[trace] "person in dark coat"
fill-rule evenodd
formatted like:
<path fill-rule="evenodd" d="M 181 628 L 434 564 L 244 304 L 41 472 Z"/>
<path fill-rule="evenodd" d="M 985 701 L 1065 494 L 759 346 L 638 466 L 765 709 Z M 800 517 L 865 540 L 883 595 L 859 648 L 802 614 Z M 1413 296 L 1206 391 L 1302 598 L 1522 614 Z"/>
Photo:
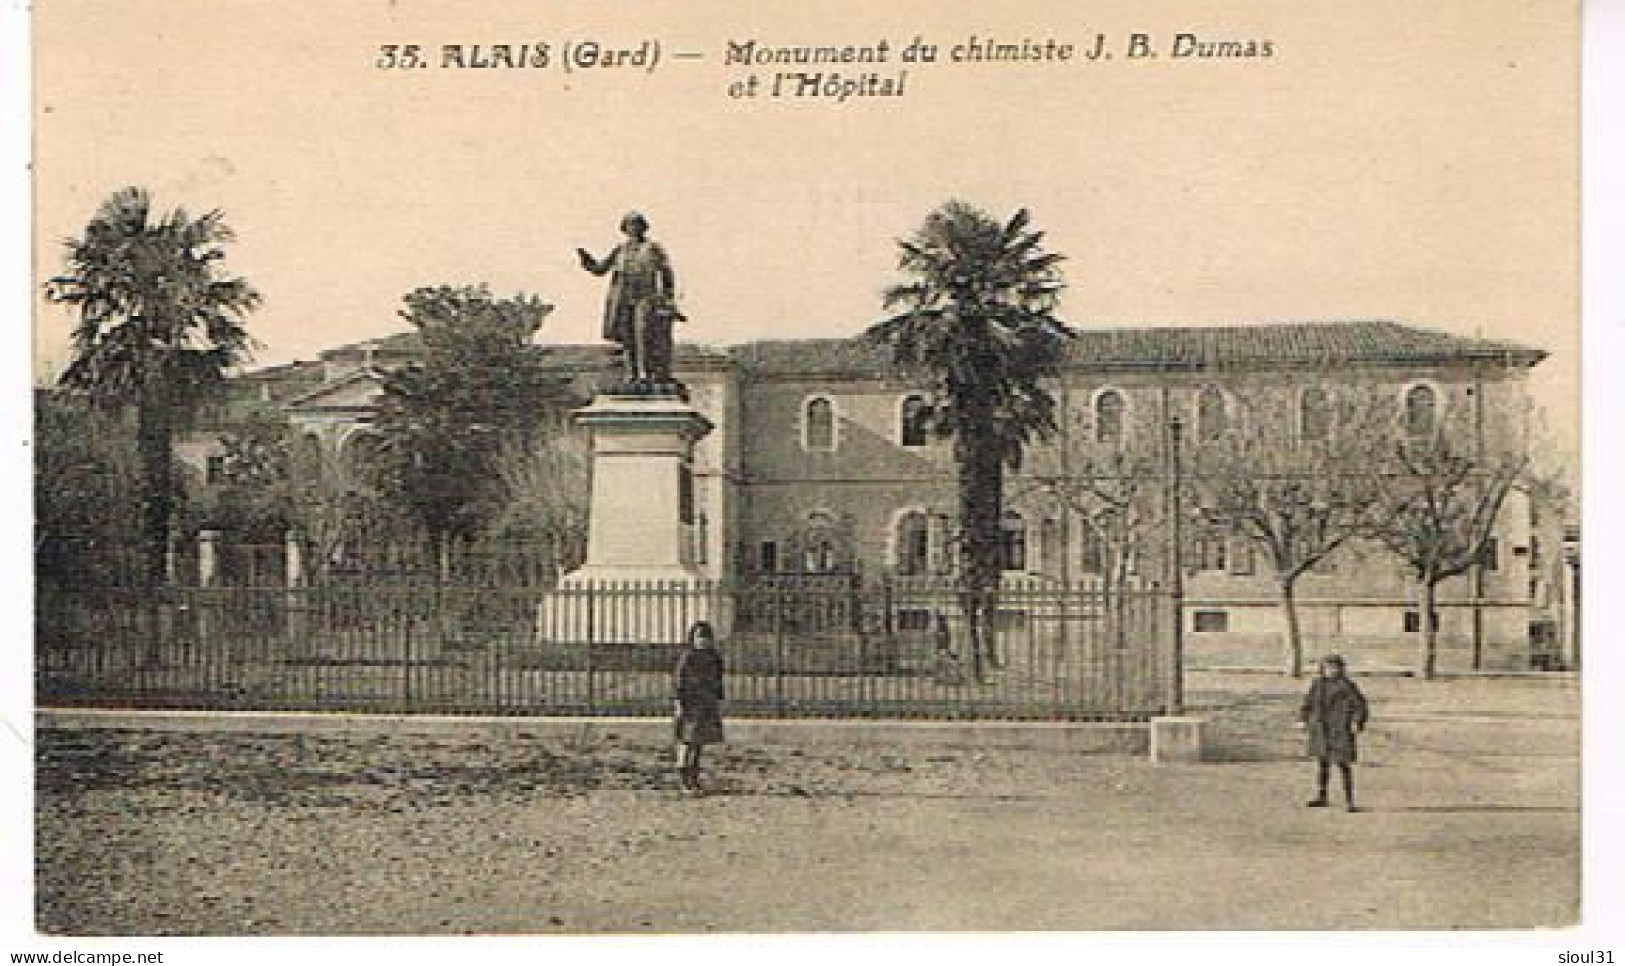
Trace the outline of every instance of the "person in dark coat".
<path fill-rule="evenodd" d="M 683 790 L 691 792 L 700 792 L 699 776 L 701 753 L 705 744 L 724 742 L 721 705 L 724 695 L 723 661 L 715 646 L 714 633 L 710 623 L 700 621 L 691 626 L 687 636 L 687 646 L 678 661 L 675 672 L 675 737 L 680 746 L 680 777 Z"/>
<path fill-rule="evenodd" d="M 951 633 L 945 615 L 937 613 L 934 619 L 934 629 L 933 634 L 935 646 L 933 677 L 937 684 L 954 685 L 964 684 L 962 667 L 957 656 L 952 649 Z"/>
<path fill-rule="evenodd" d="M 1346 807 L 1349 812 L 1356 811 L 1352 766 L 1357 759 L 1357 733 L 1364 730 L 1369 718 L 1368 704 L 1359 687 L 1347 677 L 1344 658 L 1332 654 L 1320 661 L 1319 674 L 1311 685 L 1300 708 L 1299 719 L 1306 732 L 1308 755 L 1317 760 L 1317 795 L 1306 804 L 1310 807 L 1325 807 L 1329 805 L 1327 794 L 1331 765 L 1336 764 L 1341 776 Z"/>

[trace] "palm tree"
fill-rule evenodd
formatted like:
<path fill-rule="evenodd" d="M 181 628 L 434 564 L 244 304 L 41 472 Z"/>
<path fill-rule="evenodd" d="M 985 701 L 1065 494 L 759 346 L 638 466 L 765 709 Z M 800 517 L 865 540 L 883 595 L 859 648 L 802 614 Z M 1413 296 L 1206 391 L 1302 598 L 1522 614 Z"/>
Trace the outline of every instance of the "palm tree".
<path fill-rule="evenodd" d="M 253 343 L 242 322 L 261 300 L 257 292 L 244 280 L 222 272 L 223 245 L 235 237 L 217 210 L 195 218 L 180 208 L 159 215 L 145 189 L 130 187 L 116 192 L 101 205 L 80 238 L 66 240 L 65 272 L 46 283 L 47 298 L 77 308 L 72 360 L 59 379 L 62 387 L 82 393 L 99 406 L 135 409 L 142 482 L 142 521 L 146 582 L 162 583 L 169 526 L 177 502 L 171 443 L 176 432 L 231 367 L 245 360 Z"/>
<path fill-rule="evenodd" d="M 884 291 L 884 307 L 898 313 L 870 327 L 865 337 L 886 350 L 899 376 L 930 387 L 932 400 L 923 414 L 928 429 L 940 439 L 951 440 L 957 471 L 959 515 L 959 592 L 970 632 L 973 668 L 980 679 L 984 654 L 996 664 L 991 623 L 1001 566 L 1004 473 L 1018 468 L 1029 440 L 1055 431 L 1055 400 L 1043 384 L 1071 332 L 1051 314 L 1063 285 L 1058 267 L 1063 257 L 1042 249 L 1043 232 L 1032 229 L 1029 213 L 1023 208 L 1002 224 L 983 210 L 952 200 L 928 216 L 914 237 L 900 241 L 899 269 L 913 278 Z"/>

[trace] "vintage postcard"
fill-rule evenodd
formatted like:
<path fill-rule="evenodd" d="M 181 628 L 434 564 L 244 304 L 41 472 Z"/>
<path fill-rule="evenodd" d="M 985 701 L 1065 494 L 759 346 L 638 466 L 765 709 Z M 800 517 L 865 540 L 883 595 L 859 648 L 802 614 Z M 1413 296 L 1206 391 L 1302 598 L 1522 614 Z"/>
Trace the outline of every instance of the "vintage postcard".
<path fill-rule="evenodd" d="M 1583 925 L 1580 692 L 1589 643 L 1580 632 L 1580 4 L 1558 0 L 893 3 L 259 2 L 46 0 L 33 9 L 34 929 L 58 948 L 84 937 L 195 937 L 1040 932 L 1562 930 Z"/>

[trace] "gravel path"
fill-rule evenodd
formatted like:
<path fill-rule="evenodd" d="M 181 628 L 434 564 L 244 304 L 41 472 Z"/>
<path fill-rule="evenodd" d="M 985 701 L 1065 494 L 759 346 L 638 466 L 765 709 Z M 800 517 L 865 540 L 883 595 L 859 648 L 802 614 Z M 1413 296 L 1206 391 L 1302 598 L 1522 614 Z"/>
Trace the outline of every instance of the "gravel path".
<path fill-rule="evenodd" d="M 1302 809 L 1308 774 L 1289 724 L 1295 686 L 1264 682 L 1233 691 L 1195 690 L 1218 720 L 1218 762 L 1161 769 L 1125 756 L 825 744 L 725 748 L 710 761 L 716 793 L 694 800 L 673 792 L 668 748 L 624 737 L 581 742 L 388 735 L 317 736 L 42 730 L 38 735 L 37 924 L 43 932 L 74 934 L 337 934 L 1222 928 L 1417 928 L 1556 925 L 1576 920 L 1579 888 L 1578 735 L 1573 688 L 1475 690 L 1469 717 L 1454 684 L 1370 683 L 1376 709 L 1405 707 L 1409 717 L 1373 727 L 1361 771 L 1366 814 Z"/>

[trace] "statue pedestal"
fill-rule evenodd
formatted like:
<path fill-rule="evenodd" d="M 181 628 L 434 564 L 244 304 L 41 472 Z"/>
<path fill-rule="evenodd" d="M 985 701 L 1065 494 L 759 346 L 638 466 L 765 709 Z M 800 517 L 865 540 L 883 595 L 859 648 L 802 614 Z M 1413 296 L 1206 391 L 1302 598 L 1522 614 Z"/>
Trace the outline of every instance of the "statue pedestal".
<path fill-rule="evenodd" d="M 726 624 L 720 595 L 694 564 L 694 491 L 690 466 L 694 444 L 712 430 L 712 423 L 677 393 L 633 394 L 602 394 L 572 416 L 590 434 L 592 459 L 587 557 L 583 567 L 563 577 L 557 590 L 544 597 L 538 612 L 537 639 L 543 643 L 678 644 L 694 621 Z"/>

